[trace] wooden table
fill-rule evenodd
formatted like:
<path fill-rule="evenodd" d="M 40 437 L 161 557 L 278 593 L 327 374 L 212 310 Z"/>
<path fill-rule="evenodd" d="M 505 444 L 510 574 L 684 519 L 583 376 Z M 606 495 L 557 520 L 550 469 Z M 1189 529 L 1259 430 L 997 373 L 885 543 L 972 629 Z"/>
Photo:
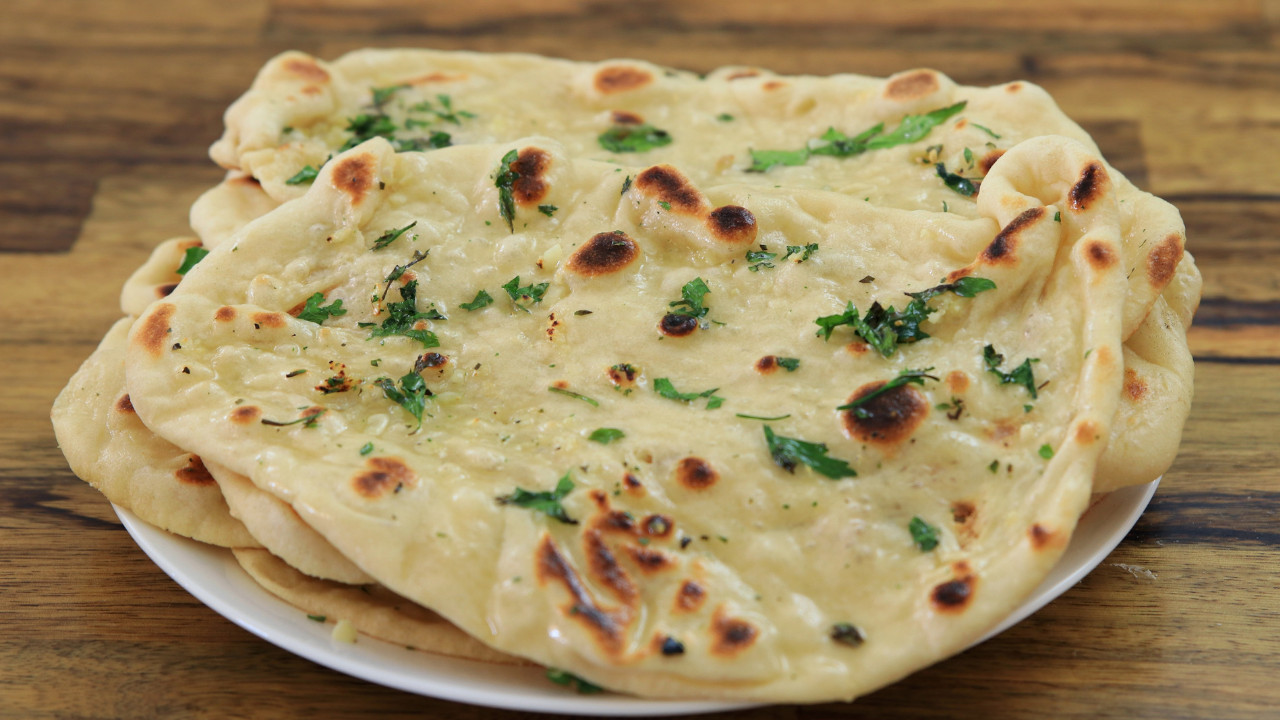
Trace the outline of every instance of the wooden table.
<path fill-rule="evenodd" d="M 68 471 L 46 418 L 55 394 L 117 316 L 117 288 L 157 241 L 186 232 L 186 206 L 221 175 L 204 154 L 221 129 L 220 112 L 247 86 L 261 62 L 293 47 L 327 57 L 369 45 L 530 51 L 579 59 L 635 56 L 699 71 L 730 63 L 762 65 L 782 72 L 886 74 L 913 66 L 935 66 L 965 84 L 992 84 L 1020 78 L 1041 84 L 1097 137 L 1105 153 L 1138 184 L 1178 205 L 1205 279 L 1204 300 L 1189 340 L 1197 360 L 1197 393 L 1179 458 L 1133 533 L 1093 574 L 1048 607 L 1003 636 L 850 705 L 763 708 L 742 715 L 755 718 L 1280 717 L 1280 574 L 1277 472 L 1280 418 L 1280 7 L 1278 0 L 1059 0 L 1050 11 L 1012 0 L 794 4 L 741 0 L 728 10 L 709 0 L 617 4 L 565 1 L 432 3 L 321 0 L 20 2 L 6 4 L 0 39 L 0 332 L 5 377 L 0 434 L 0 717 L 359 716 L 510 717 L 515 715 L 404 694 L 330 672 L 255 638 L 204 607 L 171 581 L 134 546 L 102 497 Z"/>

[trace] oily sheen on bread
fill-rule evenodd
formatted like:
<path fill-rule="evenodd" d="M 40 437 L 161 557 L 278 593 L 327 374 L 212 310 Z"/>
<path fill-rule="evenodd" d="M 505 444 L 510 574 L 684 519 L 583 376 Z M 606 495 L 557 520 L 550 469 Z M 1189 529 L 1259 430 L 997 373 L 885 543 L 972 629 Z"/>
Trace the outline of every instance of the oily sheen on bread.
<path fill-rule="evenodd" d="M 1122 307 L 1128 302 L 1123 221 L 1115 185 L 1092 149 L 1067 138 L 1047 137 L 1018 144 L 993 165 L 971 214 L 925 212 L 853 200 L 845 193 L 777 188 L 758 182 L 698 185 L 671 165 L 629 167 L 578 159 L 549 137 L 400 154 L 378 137 L 332 158 L 304 195 L 254 222 L 210 253 L 167 298 L 148 308 L 130 334 L 126 381 L 141 418 L 159 435 L 229 468 L 284 501 L 351 561 L 388 588 L 439 613 L 492 648 L 568 670 L 611 688 L 648 695 L 808 701 L 855 697 L 963 648 L 1012 610 L 1056 562 L 1082 512 L 1122 388 Z M 931 311 L 896 349 L 883 352 L 852 331 L 875 303 L 905 307 L 910 291 Z M 800 251 L 753 270 L 742 254 L 758 244 Z M 526 161 L 505 212 L 502 181 L 515 156 Z"/>

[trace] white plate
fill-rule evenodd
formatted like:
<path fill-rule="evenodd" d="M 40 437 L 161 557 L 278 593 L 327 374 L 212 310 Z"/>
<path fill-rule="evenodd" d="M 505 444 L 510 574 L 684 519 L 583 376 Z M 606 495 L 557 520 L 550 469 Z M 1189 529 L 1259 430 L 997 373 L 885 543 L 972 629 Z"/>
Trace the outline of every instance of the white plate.
<path fill-rule="evenodd" d="M 134 540 L 161 569 L 207 606 L 245 629 L 275 645 L 327 667 L 375 683 L 418 694 L 496 708 L 584 715 L 653 716 L 712 712 L 752 706 L 756 703 L 645 700 L 614 694 L 581 695 L 547 681 L 543 670 L 498 666 L 431 655 L 361 636 L 355 645 L 331 640 L 331 625 L 310 621 L 303 612 L 269 594 L 244 573 L 229 551 L 168 534 L 141 521 L 125 509 L 116 506 L 115 511 Z M 1018 609 L 978 642 L 984 641 L 1024 619 L 1070 588 L 1101 562 L 1126 535 L 1147 506 L 1158 485 L 1159 479 L 1149 484 L 1116 491 L 1100 500 L 1082 517 L 1075 534 L 1061 561 Z"/>

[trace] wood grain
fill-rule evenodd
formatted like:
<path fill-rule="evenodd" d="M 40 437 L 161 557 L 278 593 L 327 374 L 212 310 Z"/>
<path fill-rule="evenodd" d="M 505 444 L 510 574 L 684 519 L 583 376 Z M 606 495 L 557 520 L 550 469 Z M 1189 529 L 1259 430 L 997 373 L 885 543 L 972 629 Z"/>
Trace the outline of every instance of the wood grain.
<path fill-rule="evenodd" d="M 204 607 L 169 579 L 133 544 L 99 494 L 70 473 L 56 446 L 47 416 L 52 399 L 118 314 L 118 287 L 158 241 L 185 233 L 190 202 L 222 175 L 206 158 L 225 109 L 269 56 L 294 47 L 330 57 L 357 47 L 405 45 L 534 52 L 581 59 L 633 56 L 700 71 L 726 64 L 755 64 L 783 72 L 887 74 L 917 65 L 938 67 L 961 83 L 1038 82 L 1094 134 L 1107 156 L 1141 187 L 1166 197 L 1182 211 L 1191 249 L 1205 276 L 1205 297 L 1189 339 L 1197 361 L 1196 395 L 1179 458 L 1131 536 L 1078 587 L 1002 636 L 849 705 L 767 707 L 734 715 L 751 718 L 1268 718 L 1280 708 L 1279 522 L 1280 341 L 1280 0 L 1061 0 L 1043 11 L 1012 0 L 894 3 L 795 3 L 643 0 L 622 4 L 578 0 L 435 2 L 400 0 L 148 1 L 50 2 L 14 0 L 0 28 L 0 334 L 7 379 L 0 424 L 0 717 L 363 717 L 514 718 L 522 715 L 413 696 L 334 673 L 262 642 Z"/>

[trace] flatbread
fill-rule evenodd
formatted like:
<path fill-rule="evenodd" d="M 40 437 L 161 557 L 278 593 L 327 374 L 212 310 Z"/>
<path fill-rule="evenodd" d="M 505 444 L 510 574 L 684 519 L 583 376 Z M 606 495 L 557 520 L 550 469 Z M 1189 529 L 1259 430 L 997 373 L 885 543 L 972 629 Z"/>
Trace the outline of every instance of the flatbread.
<path fill-rule="evenodd" d="M 1098 154 L 1090 136 L 1064 114 L 1043 89 L 1022 80 L 988 88 L 960 86 L 934 69 L 908 70 L 885 79 L 846 74 L 825 77 L 782 76 L 756 68 L 728 67 L 700 76 L 629 59 L 582 63 L 518 54 L 490 54 L 401 49 L 356 51 L 329 63 L 299 52 L 286 52 L 265 64 L 248 92 L 226 111 L 226 132 L 210 150 L 214 161 L 257 178 L 266 194 L 281 201 L 300 196 L 307 186 L 296 177 L 305 167 L 317 168 L 354 137 L 370 135 L 370 124 L 355 132 L 353 119 L 387 117 L 382 129 L 403 147 L 430 147 L 433 134 L 446 132 L 452 144 L 504 142 L 528 135 L 554 136 L 574 158 L 675 165 L 695 184 L 741 183 L 835 191 L 885 207 L 947 212 L 976 217 L 976 203 L 947 188 L 936 171 L 936 162 L 969 177 L 980 177 L 1003 151 L 1027 139 L 1047 135 L 1068 136 Z M 1121 251 L 1131 286 L 1124 308 L 1123 337 L 1135 331 L 1154 299 L 1170 281 L 1183 251 L 1185 231 L 1174 207 L 1136 188 L 1099 157 L 1119 202 L 1123 239 Z M 880 123 L 893 130 L 905 116 L 922 114 L 965 101 L 964 111 L 928 133 L 927 140 L 844 158 L 813 156 L 799 166 L 776 165 L 766 172 L 751 172 L 750 150 L 796 150 L 833 128 L 851 137 Z M 670 142 L 637 154 L 607 151 L 599 137 L 613 128 L 635 127 L 638 122 L 665 131 Z M 1068 188 L 1045 185 L 1046 196 L 1062 197 Z"/>
<path fill-rule="evenodd" d="M 304 197 L 252 223 L 204 259 L 169 297 L 148 309 L 129 338 L 128 384 L 139 412 L 157 433 L 231 468 L 292 505 L 308 524 L 381 584 L 440 613 L 491 647 L 570 671 L 614 689 L 646 695 L 813 701 L 855 697 L 965 647 L 1009 613 L 1056 562 L 1090 496 L 1091 480 L 1121 394 L 1121 311 L 1128 294 L 1118 193 L 1090 148 L 1052 136 L 1019 144 L 992 166 L 972 217 L 883 207 L 835 193 L 743 184 L 697 187 L 672 166 L 630 169 L 575 159 L 550 138 L 398 155 L 380 138 L 333 158 Z M 815 318 L 882 301 L 968 277 L 989 278 L 997 288 L 966 298 L 942 289 L 924 339 L 883 358 L 840 326 L 828 342 L 814 336 Z M 503 223 L 495 180 L 510 151 L 537 158 L 538 197 L 519 192 L 511 229 Z M 414 323 L 438 336 L 439 346 L 406 336 L 369 337 L 410 282 L 421 283 L 415 310 L 447 316 Z M 706 325 L 681 338 L 659 332 L 660 320 L 687 292 L 695 277 L 708 285 Z M 770 447 L 764 423 L 774 435 L 818 444 L 859 471 L 857 478 L 828 479 L 795 459 L 800 450 Z M 751 271 L 742 250 L 760 244 L 820 245 L 811 255 Z M 887 391 L 858 414 L 835 410 L 915 367 L 940 379 Z M 997 347 L 1004 372 L 1034 357 L 1037 385 L 1005 384 L 987 367 L 983 347 Z M 291 317 L 317 293 L 346 312 L 314 322 Z M 563 517 L 520 506 L 520 493 L 555 489 Z M 432 390 L 419 426 L 403 402 L 415 376 Z M 917 518 L 938 531 L 939 546 L 924 551 L 909 529 Z M 598 428 L 620 428 L 626 437 L 606 445 L 587 438 Z M 486 308 L 463 310 L 481 288 L 496 300 Z M 960 399 L 966 411 L 953 418 L 935 405 Z M 317 376 L 346 391 L 318 392 Z"/>
<path fill-rule="evenodd" d="M 51 415 L 57 440 L 73 472 L 105 495 L 114 504 L 126 508 L 146 522 L 173 533 L 215 545 L 227 547 L 258 547 L 258 543 L 240 522 L 231 517 L 221 492 L 199 457 L 155 436 L 139 419 L 124 388 L 124 349 L 132 318 L 123 318 L 114 324 L 93 354 L 84 362 L 54 402 Z"/>
<path fill-rule="evenodd" d="M 439 616 L 377 585 L 346 585 L 305 575 L 264 549 L 236 549 L 234 554 L 241 567 L 265 589 L 310 615 L 332 622 L 344 619 L 349 621 L 363 634 L 413 649 L 445 656 L 494 664 L 509 665 L 528 664 L 521 659 L 496 652 L 462 632 Z"/>
<path fill-rule="evenodd" d="M 248 479 L 216 463 L 208 462 L 207 467 L 221 489 L 233 516 L 243 522 L 254 537 L 265 548 L 295 571 L 317 579 L 328 580 L 349 585 L 363 585 L 373 583 L 373 579 L 340 554 L 298 516 L 292 507 L 253 485 Z"/>

